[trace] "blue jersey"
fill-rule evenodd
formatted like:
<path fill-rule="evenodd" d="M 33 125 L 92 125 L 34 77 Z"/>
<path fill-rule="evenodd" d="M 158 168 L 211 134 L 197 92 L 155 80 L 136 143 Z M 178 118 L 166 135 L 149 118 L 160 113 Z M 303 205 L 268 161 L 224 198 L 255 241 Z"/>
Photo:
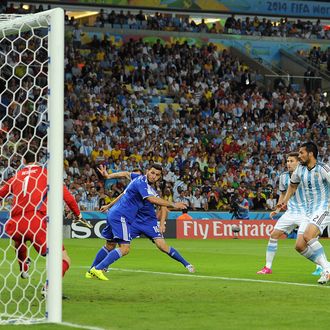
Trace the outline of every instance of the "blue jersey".
<path fill-rule="evenodd" d="M 301 184 L 299 184 L 297 190 L 288 202 L 287 207 L 288 211 L 292 213 L 299 214 L 306 214 L 307 210 L 306 207 L 306 203 L 305 192 Z M 279 189 L 281 193 L 286 192 L 290 183 L 290 176 L 291 178 L 290 172 L 286 171 L 287 172 L 283 172 L 280 176 L 279 185 Z"/>
<path fill-rule="evenodd" d="M 146 199 L 144 202 L 144 206 L 140 209 L 139 210 L 136 216 L 136 221 L 141 223 L 142 222 L 153 222 L 158 221 L 154 205 L 148 201 Z M 154 196 L 159 197 L 157 194 L 157 193 L 155 190 L 156 195 Z"/>
<path fill-rule="evenodd" d="M 134 179 L 132 180 L 125 190 L 122 197 L 119 200 L 108 212 L 108 218 L 117 218 L 115 219 L 125 218 L 128 223 L 132 223 L 136 218 L 136 216 L 139 210 L 144 207 L 144 206 L 147 201 L 145 201 L 146 198 L 152 196 L 157 196 L 157 194 L 153 188 L 149 185 L 147 179 L 145 175 L 139 175 Z"/>
<path fill-rule="evenodd" d="M 307 211 L 307 215 L 310 216 L 317 212 L 329 211 L 330 197 L 330 168 L 328 165 L 318 162 L 312 169 L 308 169 L 307 166 L 298 165 L 298 166 L 291 176 L 291 181 L 292 183 L 301 185 L 305 193 L 305 200 Z"/>
<path fill-rule="evenodd" d="M 136 221 L 141 223 L 144 222 L 153 222 L 153 223 L 158 221 L 154 205 L 147 200 L 144 200 L 144 203 L 142 208 L 140 208 L 136 216 Z M 134 180 L 140 176 L 139 174 L 131 173 L 131 180 Z M 151 187 L 149 188 L 154 192 L 154 196 L 159 197 L 159 196 L 155 190 Z"/>

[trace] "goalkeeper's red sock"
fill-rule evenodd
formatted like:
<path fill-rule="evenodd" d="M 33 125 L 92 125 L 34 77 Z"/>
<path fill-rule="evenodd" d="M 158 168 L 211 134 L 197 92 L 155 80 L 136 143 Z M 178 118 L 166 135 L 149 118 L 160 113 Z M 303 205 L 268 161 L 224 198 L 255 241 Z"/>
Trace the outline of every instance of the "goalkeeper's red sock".
<path fill-rule="evenodd" d="M 66 272 L 69 268 L 70 267 L 69 263 L 65 260 L 63 258 L 62 263 L 62 276 L 63 278 Z"/>
<path fill-rule="evenodd" d="M 26 264 L 27 254 L 27 248 L 24 242 L 15 242 L 15 246 L 17 250 L 17 256 L 20 269 L 20 271 L 24 271 L 24 272 L 28 271 L 28 265 Z"/>

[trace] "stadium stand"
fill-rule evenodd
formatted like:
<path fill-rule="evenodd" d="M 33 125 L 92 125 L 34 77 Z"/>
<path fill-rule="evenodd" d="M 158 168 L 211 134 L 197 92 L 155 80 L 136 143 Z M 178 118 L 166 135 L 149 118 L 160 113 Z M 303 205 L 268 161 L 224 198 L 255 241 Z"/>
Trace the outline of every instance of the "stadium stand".
<path fill-rule="evenodd" d="M 118 180 L 101 181 L 95 169 L 100 164 L 106 165 L 110 172 L 126 170 L 130 171 L 138 167 L 143 169 L 152 162 L 162 163 L 165 169 L 164 179 L 158 187 L 160 194 L 175 201 L 185 197 L 191 204 L 196 197 L 201 198 L 206 209 L 227 210 L 233 195 L 238 193 L 246 197 L 250 204 L 250 210 L 254 210 L 253 199 L 261 194 L 266 201 L 269 197 L 278 198 L 279 193 L 277 189 L 279 175 L 285 168 L 285 154 L 297 148 L 301 141 L 314 140 L 320 147 L 320 159 L 329 164 L 330 146 L 327 128 L 329 124 L 329 104 L 325 96 L 319 88 L 307 91 L 303 88 L 298 91 L 288 86 L 279 86 L 266 89 L 256 83 L 256 73 L 226 49 L 219 50 L 211 43 L 199 46 L 176 42 L 164 45 L 159 40 L 153 44 L 133 39 L 121 45 L 117 45 L 106 39 L 101 40 L 96 36 L 88 45 L 83 47 L 77 38 L 67 38 L 65 54 L 65 150 L 64 179 L 71 192 L 75 195 L 81 210 L 96 210 L 102 205 L 112 200 L 122 192 L 126 182 Z M 141 28 L 174 31 L 215 32 L 216 27 L 209 27 L 202 23 L 196 26 L 190 20 L 180 21 L 157 13 L 148 17 L 141 12 L 137 15 L 111 12 L 107 14 L 101 11 L 96 22 L 102 27 L 109 24 L 127 29 Z M 261 35 L 291 35 L 304 38 L 308 32 L 319 37 L 321 25 L 298 21 L 292 24 L 284 19 L 274 26 L 265 19 L 247 19 L 241 23 L 232 16 L 226 22 L 222 32 Z M 1 140 L 15 140 L 14 132 L 10 137 L 6 133 L 6 126 L 11 124 L 4 120 L 1 127 Z M 216 204 L 208 198 L 211 191 L 216 193 Z M 9 94 L 7 99 L 1 101 L 2 106 L 11 103 Z M 77 26 L 73 36 L 84 32 Z M 15 169 L 20 164 L 14 162 L 10 165 Z M 10 172 L 2 174 L 5 178 L 10 176 Z M 1 45 L 1 51 L 5 53 L 5 45 Z M 330 37 L 325 33 L 322 38 Z"/>

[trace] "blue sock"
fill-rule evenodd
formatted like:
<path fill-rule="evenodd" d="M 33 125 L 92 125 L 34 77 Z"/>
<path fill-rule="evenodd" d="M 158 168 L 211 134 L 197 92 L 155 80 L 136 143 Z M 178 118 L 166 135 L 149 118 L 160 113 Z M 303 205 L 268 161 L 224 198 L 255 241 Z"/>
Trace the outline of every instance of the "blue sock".
<path fill-rule="evenodd" d="M 98 252 L 93 262 L 91 267 L 89 268 L 93 268 L 94 266 L 98 264 L 107 256 L 110 251 L 104 246 L 98 251 Z"/>
<path fill-rule="evenodd" d="M 170 250 L 168 254 L 170 257 L 178 261 L 184 265 L 185 267 L 190 264 L 190 263 L 185 260 L 177 250 L 176 250 L 172 247 L 170 247 Z"/>
<path fill-rule="evenodd" d="M 96 265 L 95 266 L 96 269 L 98 270 L 102 270 L 106 268 L 108 268 L 109 265 L 113 263 L 117 260 L 122 257 L 121 249 L 117 248 L 108 253 L 102 261 Z"/>

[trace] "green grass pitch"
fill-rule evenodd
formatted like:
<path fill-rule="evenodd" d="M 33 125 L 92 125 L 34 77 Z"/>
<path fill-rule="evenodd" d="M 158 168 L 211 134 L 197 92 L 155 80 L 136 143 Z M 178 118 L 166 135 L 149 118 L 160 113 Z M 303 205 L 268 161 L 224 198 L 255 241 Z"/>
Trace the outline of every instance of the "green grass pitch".
<path fill-rule="evenodd" d="M 170 239 L 166 241 L 181 252 L 184 257 L 196 266 L 196 274 L 189 274 L 183 266 L 162 253 L 147 239 L 134 240 L 129 255 L 115 263 L 115 269 L 107 273 L 110 281 L 88 280 L 84 278 L 84 274 L 96 253 L 103 243 L 102 239 L 65 240 L 65 245 L 72 260 L 72 266 L 64 278 L 63 293 L 71 298 L 63 302 L 63 321 L 85 326 L 107 329 L 258 329 L 329 329 L 329 324 L 330 286 L 318 286 L 316 282 L 318 277 L 310 275 L 316 267 L 294 251 L 294 240 L 280 240 L 277 257 L 274 262 L 272 275 L 256 275 L 256 271 L 264 267 L 266 240 L 180 240 Z M 29 326 L 30 329 L 70 329 L 66 326 L 44 324 Z M 330 254 L 330 240 L 321 240 L 329 256 Z M 27 326 L 1 326 L 1 329 L 23 329 Z M 8 240 L 0 240 L 0 245 L 8 244 Z M 172 275 L 180 274 L 185 276 Z"/>

